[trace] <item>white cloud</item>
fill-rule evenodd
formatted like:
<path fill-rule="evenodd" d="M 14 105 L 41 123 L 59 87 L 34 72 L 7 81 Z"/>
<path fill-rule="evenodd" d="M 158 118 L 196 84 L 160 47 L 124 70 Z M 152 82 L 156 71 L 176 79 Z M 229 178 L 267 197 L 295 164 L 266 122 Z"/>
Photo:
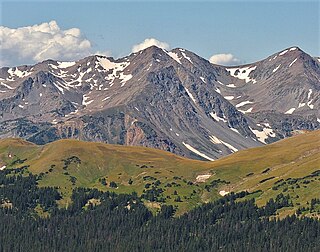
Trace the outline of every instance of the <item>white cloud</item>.
<path fill-rule="evenodd" d="M 209 60 L 211 63 L 215 64 L 228 66 L 231 65 L 236 65 L 241 63 L 242 62 L 233 55 L 231 54 L 217 54 L 212 56 L 211 56 Z"/>
<path fill-rule="evenodd" d="M 79 28 L 74 28 L 63 30 L 59 27 L 56 21 L 52 21 L 50 22 L 32 26 L 22 27 L 15 29 L 7 28 L 9 27 L 0 26 L 0 66 L 10 66 L 24 64 L 30 64 L 48 59 L 64 60 L 66 61 L 79 59 L 91 54 L 92 50 L 92 46 L 89 40 L 84 37 Z"/>
<path fill-rule="evenodd" d="M 147 38 L 141 43 L 133 46 L 132 48 L 132 52 L 134 53 L 147 48 L 154 45 L 155 46 L 168 50 L 169 50 L 170 46 L 166 42 L 162 42 L 154 38 Z"/>

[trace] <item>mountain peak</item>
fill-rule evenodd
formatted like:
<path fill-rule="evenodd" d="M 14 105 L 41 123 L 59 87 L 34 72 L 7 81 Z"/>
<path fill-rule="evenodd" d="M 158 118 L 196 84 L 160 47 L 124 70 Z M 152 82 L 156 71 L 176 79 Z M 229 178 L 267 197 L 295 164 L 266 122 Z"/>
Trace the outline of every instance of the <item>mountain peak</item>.
<path fill-rule="evenodd" d="M 155 45 L 151 45 L 153 46 L 150 46 L 146 48 L 141 50 L 134 53 L 133 53 L 134 55 L 146 53 L 148 54 L 153 53 L 161 52 L 165 50 L 166 49 L 163 49 Z"/>
<path fill-rule="evenodd" d="M 272 58 L 274 60 L 278 58 L 278 59 L 282 58 L 281 59 L 294 57 L 303 54 L 305 54 L 299 47 L 295 46 L 291 47 L 289 47 L 282 50 L 278 52 L 273 54 L 266 59 L 268 59 Z"/>
<path fill-rule="evenodd" d="M 207 60 L 183 48 L 175 48 L 169 51 L 156 46 L 152 46 L 118 59 L 101 55 L 94 55 L 75 61 L 60 61 L 48 60 L 32 66 L 23 66 L 0 69 L 0 122 L 9 136 L 22 136 L 35 142 L 42 143 L 60 138 L 77 137 L 81 139 L 129 145 L 140 145 L 158 148 L 186 156 L 213 160 L 241 149 L 268 143 L 285 136 L 288 129 L 307 127 L 311 129 L 317 127 L 318 110 L 319 104 L 317 84 L 320 68 L 316 58 L 312 58 L 298 47 L 289 47 L 261 61 L 244 66 L 226 67 L 213 65 Z M 290 119 L 292 115 L 291 127 L 282 123 L 282 118 Z M 313 116 L 312 120 L 303 119 L 305 114 Z M 30 128 L 21 123 L 21 118 L 26 121 Z M 264 113 L 273 109 L 274 113 Z"/>

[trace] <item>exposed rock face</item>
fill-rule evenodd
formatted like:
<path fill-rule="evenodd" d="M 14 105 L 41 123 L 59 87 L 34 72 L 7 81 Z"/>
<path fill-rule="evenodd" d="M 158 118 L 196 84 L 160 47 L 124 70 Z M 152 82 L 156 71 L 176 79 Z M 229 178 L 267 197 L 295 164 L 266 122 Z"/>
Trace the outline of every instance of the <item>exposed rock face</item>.
<path fill-rule="evenodd" d="M 68 138 L 128 145 L 138 145 L 162 149 L 187 157 L 213 160 L 241 149 L 269 143 L 290 135 L 294 129 L 306 129 L 311 130 L 319 128 L 320 61 L 306 54 L 298 48 L 290 48 L 273 55 L 262 61 L 244 66 L 228 67 L 213 65 L 206 60 L 184 49 L 175 49 L 169 52 L 156 47 L 152 47 L 117 60 L 100 56 L 91 56 L 76 62 L 59 62 L 51 60 L 45 61 L 33 66 L 23 66 L 0 69 L 0 137 L 22 137 L 38 144 L 42 144 L 62 138 Z"/>
<path fill-rule="evenodd" d="M 271 112 L 273 111 L 284 114 L 303 115 L 314 115 L 320 119 L 320 112 L 319 108 L 320 102 L 320 62 L 307 54 L 297 47 L 291 47 L 273 55 L 262 61 L 244 66 L 226 68 L 229 74 L 235 77 L 233 86 L 227 85 L 221 85 L 225 97 L 226 95 L 229 99 L 239 110 L 246 112 Z"/>

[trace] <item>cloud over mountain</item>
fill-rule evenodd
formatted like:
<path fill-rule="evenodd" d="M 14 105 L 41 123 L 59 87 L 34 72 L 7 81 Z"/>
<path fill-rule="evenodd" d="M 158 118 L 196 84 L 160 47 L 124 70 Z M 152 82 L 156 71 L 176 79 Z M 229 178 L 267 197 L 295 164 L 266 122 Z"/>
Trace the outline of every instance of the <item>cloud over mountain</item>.
<path fill-rule="evenodd" d="M 215 64 L 228 66 L 231 65 L 237 65 L 241 63 L 242 62 L 233 55 L 231 54 L 217 54 L 212 56 L 211 56 L 209 60 L 211 63 Z"/>
<path fill-rule="evenodd" d="M 132 48 L 132 52 L 134 53 L 149 47 L 154 45 L 155 46 L 168 50 L 170 47 L 168 43 L 160 41 L 154 38 L 147 38 L 142 42 L 133 46 Z"/>
<path fill-rule="evenodd" d="M 31 26 L 21 27 L 14 29 L 2 26 L 0 26 L 0 66 L 7 66 L 21 64 L 30 64 L 48 59 L 65 60 L 72 60 L 79 59 L 88 55 L 91 54 L 92 48 L 90 41 L 84 37 L 79 28 L 74 28 L 63 30 L 58 26 L 57 22 L 55 20 Z"/>

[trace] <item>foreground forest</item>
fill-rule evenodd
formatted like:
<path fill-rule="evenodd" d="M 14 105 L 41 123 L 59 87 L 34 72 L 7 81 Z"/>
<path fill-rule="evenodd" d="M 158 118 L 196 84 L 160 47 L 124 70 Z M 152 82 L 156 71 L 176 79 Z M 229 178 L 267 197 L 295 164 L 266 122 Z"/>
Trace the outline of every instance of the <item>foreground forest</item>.
<path fill-rule="evenodd" d="M 293 203 L 288 195 L 280 194 L 274 199 L 269 200 L 265 206 L 260 208 L 255 205 L 254 199 L 248 200 L 251 194 L 246 192 L 228 195 L 214 202 L 202 205 L 178 217 L 174 217 L 175 206 L 164 205 L 155 216 L 145 206 L 142 199 L 135 194 L 116 194 L 112 192 L 103 192 L 96 189 L 77 188 L 73 190 L 72 203 L 66 208 L 58 208 L 57 201 L 62 197 L 56 188 L 40 188 L 36 185 L 40 177 L 30 174 L 24 177 L 9 170 L 0 171 L 0 194 L 1 198 L 0 217 L 0 251 L 257 251 L 320 251 L 320 221 L 314 218 L 301 217 L 297 215 L 289 216 L 280 220 L 273 217 L 278 209 L 288 207 Z M 320 200 L 314 199 L 310 203 L 310 208 L 318 208 Z M 312 209 L 302 209 L 307 211 Z"/>

